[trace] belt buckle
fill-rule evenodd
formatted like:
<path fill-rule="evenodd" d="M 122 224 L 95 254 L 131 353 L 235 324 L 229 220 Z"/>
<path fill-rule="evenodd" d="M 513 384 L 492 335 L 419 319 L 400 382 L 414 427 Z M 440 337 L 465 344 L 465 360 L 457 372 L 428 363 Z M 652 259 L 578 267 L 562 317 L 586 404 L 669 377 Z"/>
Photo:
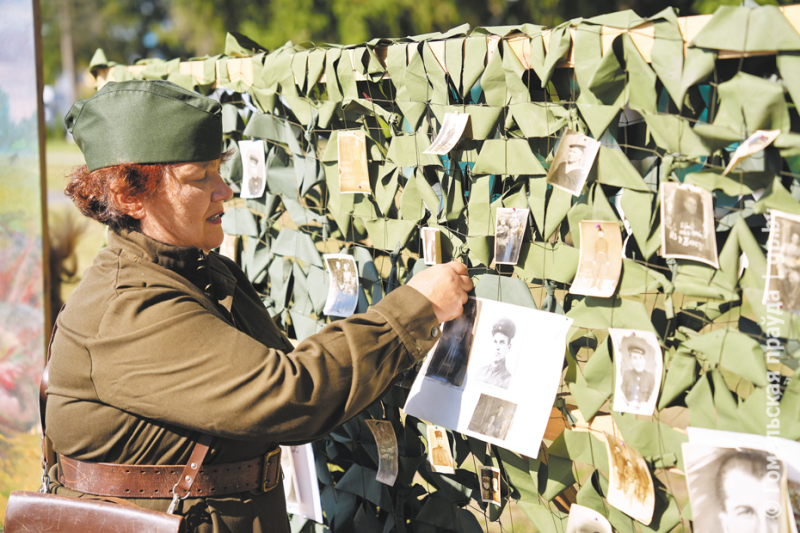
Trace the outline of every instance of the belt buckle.
<path fill-rule="evenodd" d="M 265 493 L 275 488 L 278 484 L 280 470 L 281 448 L 277 446 L 275 449 L 270 451 L 264 456 L 263 469 L 260 481 L 260 490 Z"/>

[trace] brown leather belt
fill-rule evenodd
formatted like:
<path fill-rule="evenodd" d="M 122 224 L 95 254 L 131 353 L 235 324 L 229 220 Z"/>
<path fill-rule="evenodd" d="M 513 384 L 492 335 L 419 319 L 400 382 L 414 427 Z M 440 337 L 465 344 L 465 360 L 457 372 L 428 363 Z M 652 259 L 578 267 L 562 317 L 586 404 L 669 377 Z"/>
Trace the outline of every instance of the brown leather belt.
<path fill-rule="evenodd" d="M 93 495 L 126 498 L 173 498 L 172 489 L 180 480 L 184 465 L 129 465 L 91 462 L 85 462 L 59 455 L 59 481 L 65 488 Z M 203 464 L 192 486 L 188 497 L 202 497 L 219 496 L 248 491 L 266 492 L 274 488 L 280 481 L 280 448 L 276 448 L 264 456 L 241 462 L 222 464 Z"/>

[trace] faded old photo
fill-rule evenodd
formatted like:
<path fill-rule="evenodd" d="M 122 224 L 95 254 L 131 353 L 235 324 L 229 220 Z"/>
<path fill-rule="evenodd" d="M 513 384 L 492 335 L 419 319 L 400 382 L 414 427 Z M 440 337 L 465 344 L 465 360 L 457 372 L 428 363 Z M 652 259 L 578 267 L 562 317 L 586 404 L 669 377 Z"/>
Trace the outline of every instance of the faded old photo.
<path fill-rule="evenodd" d="M 489 396 L 485 394 L 481 394 L 471 420 L 469 424 L 468 429 L 485 436 L 501 440 L 505 439 L 510 428 L 517 408 L 517 404 L 494 397 Z"/>
<path fill-rule="evenodd" d="M 618 284 L 622 268 L 622 239 L 619 226 L 616 222 L 592 221 L 586 220 L 580 222 L 580 255 L 577 273 L 569 291 L 573 294 L 607 298 L 613 295 Z"/>
<path fill-rule="evenodd" d="M 433 425 L 427 425 L 428 457 L 433 472 L 454 474 L 455 472 L 453 459 L 447 435 L 446 429 L 442 427 Z"/>
<path fill-rule="evenodd" d="M 767 266 L 767 278 L 763 303 L 768 303 L 800 315 L 800 217 L 777 211 L 772 209 L 768 243 Z"/>
<path fill-rule="evenodd" d="M 424 263 L 427 265 L 433 265 L 442 263 L 441 252 L 441 233 L 439 229 L 426 227 L 421 230 Z"/>
<path fill-rule="evenodd" d="M 716 241 L 716 233 L 713 212 L 713 198 L 711 192 L 694 185 L 675 182 L 662 183 L 661 197 L 662 243 L 661 255 L 666 258 L 688 259 L 705 263 L 719 269 Z"/>
<path fill-rule="evenodd" d="M 529 209 L 503 208 L 498 208 L 496 212 L 495 247 L 495 264 L 509 264 L 514 265 L 518 262 L 521 246 L 527 225 Z"/>
<path fill-rule="evenodd" d="M 501 502 L 500 499 L 500 473 L 498 468 L 485 466 L 480 468 L 481 491 L 481 501 L 484 503 L 490 503 L 499 506 Z"/>
<path fill-rule="evenodd" d="M 737 147 L 728 164 L 722 174 L 724 176 L 728 174 L 739 162 L 763 150 L 773 142 L 780 134 L 782 130 L 758 130 L 749 137 Z"/>
<path fill-rule="evenodd" d="M 354 131 L 338 131 L 338 157 L 339 193 L 360 193 L 371 194 L 371 189 L 369 178 L 366 144 L 366 137 L 363 131 L 358 130 Z"/>
<path fill-rule="evenodd" d="M 264 193 L 266 186 L 266 172 L 264 140 L 243 140 L 238 142 L 242 163 L 243 172 L 240 196 L 242 198 L 260 198 Z"/>
<path fill-rule="evenodd" d="M 645 525 L 650 524 L 653 514 L 655 503 L 655 494 L 653 481 L 646 463 L 640 454 L 621 439 L 611 435 L 606 435 L 609 467 L 610 468 L 609 485 L 607 497 L 608 503 Z"/>
<path fill-rule="evenodd" d="M 393 486 L 398 474 L 398 452 L 396 436 L 391 422 L 387 421 L 367 420 L 366 422 L 375 439 L 379 456 L 379 461 L 378 470 L 376 478 L 380 482 L 390 486 Z"/>
<path fill-rule="evenodd" d="M 446 113 L 441 127 L 436 137 L 433 142 L 423 153 L 428 154 L 441 155 L 445 155 L 453 149 L 460 139 L 463 133 L 470 115 L 466 113 Z"/>
<path fill-rule="evenodd" d="M 297 487 L 298 485 L 293 462 L 291 446 L 281 446 L 281 466 L 283 481 L 284 491 L 286 498 L 287 508 L 287 512 L 293 514 L 300 514 L 301 510 Z"/>
<path fill-rule="evenodd" d="M 437 380 L 454 387 L 462 387 L 467 368 L 477 325 L 477 318 L 482 303 L 474 298 L 469 298 L 464 306 L 462 315 L 455 319 L 445 323 L 442 329 L 442 336 L 429 357 L 429 361 L 424 377 Z"/>
<path fill-rule="evenodd" d="M 575 131 L 567 130 L 561 138 L 552 164 L 546 178 L 547 183 L 566 191 L 576 196 L 580 195 L 599 149 L 600 142 Z"/>
<path fill-rule="evenodd" d="M 616 372 L 616 383 L 613 406 L 614 411 L 651 416 L 654 411 L 659 392 L 663 368 L 663 361 L 661 349 L 655 333 L 648 331 L 608 328 L 613 343 Z"/>
<path fill-rule="evenodd" d="M 695 531 L 710 533 L 789 533 L 790 519 L 786 496 L 787 491 L 786 468 L 783 461 L 766 451 L 744 448 L 731 448 L 689 443 L 683 443 L 682 448 Z"/>
<path fill-rule="evenodd" d="M 612 533 L 612 528 L 609 522 L 603 515 L 592 509 L 574 503 L 570 505 L 566 533 Z"/>
<path fill-rule="evenodd" d="M 499 316 L 495 317 L 486 317 L 481 323 L 483 327 L 490 327 L 489 360 L 485 364 L 475 367 L 471 374 L 476 380 L 486 384 L 504 389 L 508 389 L 512 379 L 516 358 L 512 359 L 508 356 L 519 354 L 519 349 L 511 354 L 517 332 L 517 325 L 514 319 L 507 316 Z"/>
<path fill-rule="evenodd" d="M 359 281 L 355 259 L 351 256 L 344 254 L 323 254 L 330 276 L 330 280 L 328 294 L 323 313 L 329 316 L 347 317 L 353 314 L 357 306 Z"/>

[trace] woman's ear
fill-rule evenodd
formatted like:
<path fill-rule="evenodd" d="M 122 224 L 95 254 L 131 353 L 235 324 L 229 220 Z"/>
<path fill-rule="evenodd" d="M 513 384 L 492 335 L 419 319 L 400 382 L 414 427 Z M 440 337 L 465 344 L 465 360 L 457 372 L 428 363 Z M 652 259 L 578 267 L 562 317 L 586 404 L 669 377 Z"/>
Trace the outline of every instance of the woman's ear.
<path fill-rule="evenodd" d="M 122 194 L 118 191 L 111 191 L 110 193 L 111 199 L 119 208 L 122 211 L 127 215 L 135 219 L 140 220 L 145 217 L 146 212 L 141 198 L 132 198 Z"/>

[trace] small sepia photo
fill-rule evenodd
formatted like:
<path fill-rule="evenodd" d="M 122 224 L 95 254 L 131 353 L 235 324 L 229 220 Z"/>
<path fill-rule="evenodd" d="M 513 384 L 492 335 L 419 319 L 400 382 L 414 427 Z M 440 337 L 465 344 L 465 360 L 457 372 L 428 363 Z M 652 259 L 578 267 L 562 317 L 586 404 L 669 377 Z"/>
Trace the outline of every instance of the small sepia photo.
<path fill-rule="evenodd" d="M 352 256 L 345 254 L 324 254 L 323 257 L 327 266 L 330 277 L 328 294 L 323 313 L 329 316 L 347 317 L 353 314 L 356 308 L 358 301 L 359 278 L 355 260 Z"/>
<path fill-rule="evenodd" d="M 263 195 L 266 188 L 266 176 L 265 149 L 263 140 L 243 140 L 238 142 L 242 163 L 243 172 L 240 196 L 242 198 L 259 198 Z"/>
<path fill-rule="evenodd" d="M 661 194 L 662 200 L 660 210 L 662 223 L 661 228 L 662 245 L 661 255 L 666 258 L 688 259 L 704 263 L 719 269 L 717 249 L 715 222 L 713 214 L 713 197 L 710 191 L 694 185 L 675 182 L 666 182 L 662 184 Z"/>
<path fill-rule="evenodd" d="M 548 172 L 546 179 L 547 183 L 570 193 L 575 196 L 580 196 L 587 178 L 600 147 L 600 142 L 582 134 L 568 129 L 561 138 L 553 161 Z"/>
<path fill-rule="evenodd" d="M 441 127 L 436 137 L 431 145 L 423 152 L 424 154 L 445 155 L 451 151 L 462 137 L 470 115 L 466 113 L 446 113 Z"/>
<path fill-rule="evenodd" d="M 655 494 L 653 481 L 646 463 L 641 455 L 634 449 L 626 444 L 623 440 L 612 435 L 606 435 L 609 466 L 610 470 L 607 502 L 646 526 L 652 521 L 655 503 Z"/>
<path fill-rule="evenodd" d="M 301 515 L 301 506 L 300 499 L 298 495 L 298 482 L 294 467 L 292 450 L 290 446 L 281 446 L 281 466 L 284 491 L 286 499 L 288 513 Z"/>
<path fill-rule="evenodd" d="M 772 209 L 770 220 L 770 229 L 768 243 L 767 266 L 767 278 L 763 303 L 769 303 L 796 314 L 800 314 L 800 217 L 777 211 Z"/>
<path fill-rule="evenodd" d="M 652 416 L 654 411 L 659 392 L 663 368 L 663 359 L 661 349 L 655 333 L 647 331 L 609 328 L 609 334 L 613 343 L 616 372 L 616 384 L 612 409 L 618 412 Z"/>
<path fill-rule="evenodd" d="M 424 377 L 442 382 L 453 387 L 462 387 L 468 364 L 477 326 L 477 318 L 480 313 L 481 302 L 471 296 L 464 305 L 462 315 L 455 319 L 445 323 L 442 329 L 442 336 L 429 356 L 430 361 Z"/>
<path fill-rule="evenodd" d="M 500 440 L 505 440 L 513 421 L 514 415 L 517 408 L 517 404 L 481 393 L 476 407 L 468 426 L 468 430 L 482 435 Z"/>
<path fill-rule="evenodd" d="M 397 478 L 398 472 L 398 450 L 396 436 L 391 422 L 387 421 L 367 420 L 366 422 L 375 439 L 379 457 L 378 471 L 376 477 L 377 480 L 387 485 L 392 486 Z"/>
<path fill-rule="evenodd" d="M 566 529 L 566 533 L 613 533 L 612 528 L 609 522 L 603 515 L 592 509 L 574 503 L 570 506 L 567 525 Z"/>
<path fill-rule="evenodd" d="M 580 222 L 580 255 L 577 273 L 571 286 L 569 292 L 573 294 L 607 298 L 613 296 L 619 281 L 622 267 L 622 239 L 619 225 L 615 222 L 585 220 Z"/>
<path fill-rule="evenodd" d="M 426 227 L 421 230 L 424 264 L 429 265 L 433 265 L 442 263 L 441 250 L 441 233 L 439 229 Z"/>
<path fill-rule="evenodd" d="M 449 443 L 446 429 L 440 426 L 432 425 L 427 425 L 428 457 L 433 472 L 455 474 L 454 463 Z"/>
<path fill-rule="evenodd" d="M 507 264 L 516 265 L 518 261 L 523 239 L 527 225 L 529 209 L 503 208 L 498 208 L 496 212 L 495 247 L 495 264 Z"/>
<path fill-rule="evenodd" d="M 695 531 L 706 533 L 789 533 L 791 520 L 788 514 L 786 493 L 787 489 L 786 469 L 784 462 L 767 451 L 744 448 L 731 448 L 689 443 L 683 443 L 682 449 Z"/>
<path fill-rule="evenodd" d="M 366 143 L 366 137 L 363 131 L 359 130 L 339 131 L 337 138 L 338 152 L 339 193 L 358 193 L 371 194 L 371 189 L 369 178 Z"/>
<path fill-rule="evenodd" d="M 500 497 L 500 473 L 499 468 L 484 466 L 480 468 L 481 500 L 484 503 L 488 503 L 500 506 L 501 502 Z"/>
<path fill-rule="evenodd" d="M 773 142 L 780 134 L 782 130 L 757 130 L 736 148 L 728 164 L 722 174 L 724 176 L 726 175 L 742 161 L 747 158 L 763 150 Z"/>
<path fill-rule="evenodd" d="M 481 317 L 478 331 L 479 341 L 475 346 L 481 350 L 479 356 L 472 357 L 474 364 L 470 369 L 470 379 L 489 385 L 503 389 L 508 389 L 512 381 L 515 367 L 521 352 L 523 331 L 514 318 L 498 314 L 487 314 Z"/>

